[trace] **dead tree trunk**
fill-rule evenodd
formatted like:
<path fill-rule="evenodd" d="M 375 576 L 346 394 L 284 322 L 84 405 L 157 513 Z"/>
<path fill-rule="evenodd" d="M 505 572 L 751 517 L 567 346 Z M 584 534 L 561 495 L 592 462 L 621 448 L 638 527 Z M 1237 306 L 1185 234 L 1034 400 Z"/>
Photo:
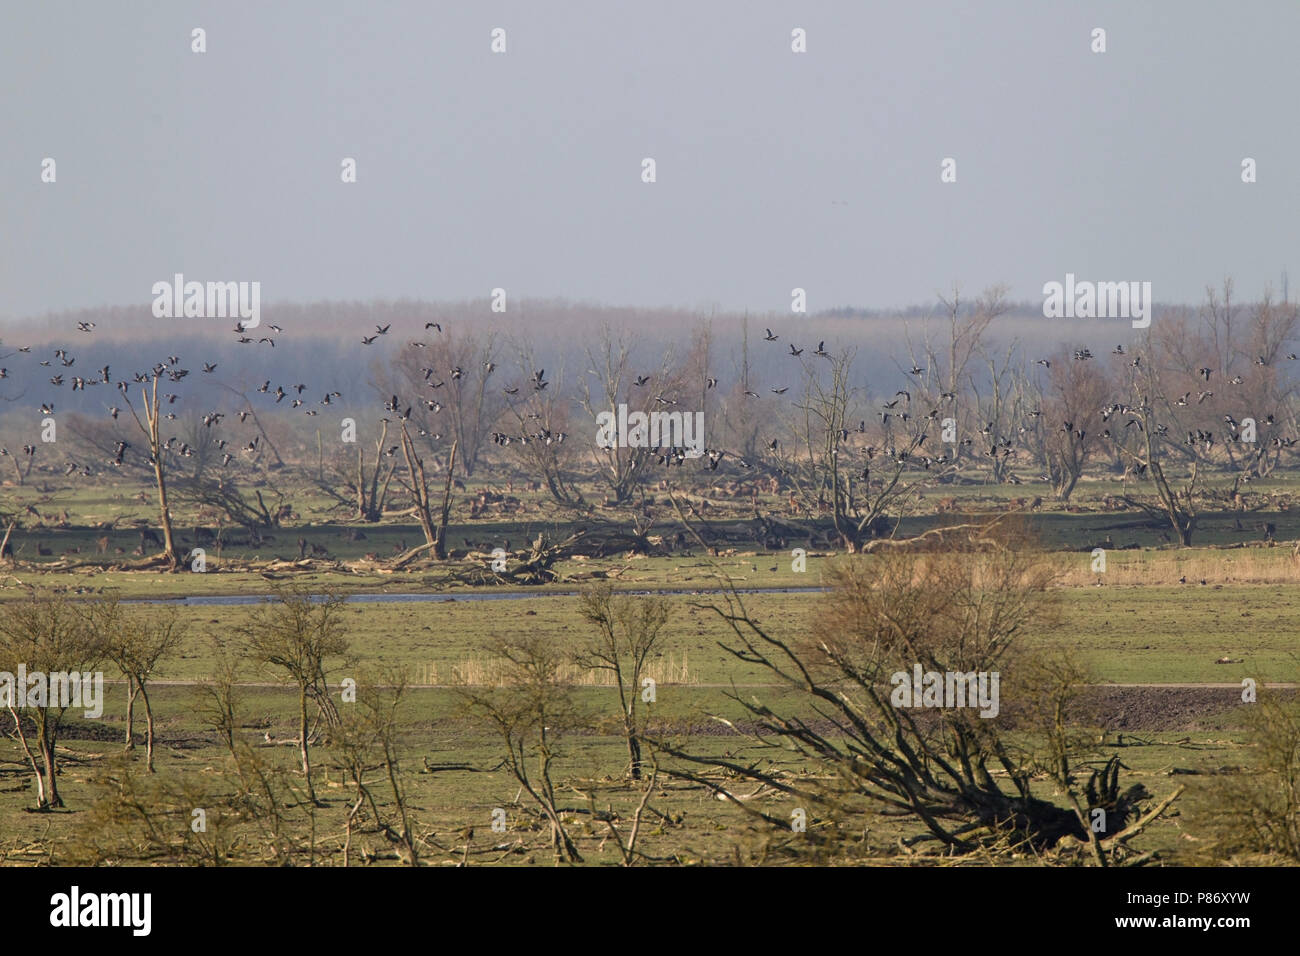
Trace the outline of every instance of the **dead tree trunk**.
<path fill-rule="evenodd" d="M 446 560 L 446 533 L 451 505 L 451 493 L 453 481 L 453 471 L 458 449 L 458 441 L 454 441 L 451 450 L 446 472 L 443 500 L 439 517 L 439 522 L 434 539 L 434 555 L 439 560 Z"/>
<path fill-rule="evenodd" d="M 12 519 L 7 526 L 2 539 L 0 539 L 0 560 L 8 556 L 13 561 L 12 550 L 10 544 L 11 535 L 16 525 L 16 519 Z"/>
<path fill-rule="evenodd" d="M 145 417 L 143 422 L 128 401 L 128 405 L 139 428 L 147 440 L 157 489 L 164 553 L 170 571 L 179 571 L 181 560 L 176 548 L 169 508 L 164 458 L 165 451 L 160 435 L 161 416 L 158 398 L 159 373 L 154 373 L 151 391 L 142 386 L 141 390 Z M 123 388 L 123 395 L 128 393 Z"/>
<path fill-rule="evenodd" d="M 378 522 L 382 518 L 387 497 L 388 489 L 396 469 L 396 464 L 391 464 L 381 483 L 380 474 L 384 457 L 384 447 L 387 435 L 388 425 L 385 420 L 382 425 L 380 438 L 376 441 L 376 451 L 369 480 L 366 477 L 362 452 L 358 447 L 356 484 L 357 500 L 357 519 L 369 522 Z"/>
<path fill-rule="evenodd" d="M 437 541 L 432 517 L 426 473 L 423 460 L 417 455 L 404 420 L 401 425 L 401 444 L 408 471 L 411 492 L 413 500 L 413 511 L 421 527 L 427 545 L 436 550 Z"/>
<path fill-rule="evenodd" d="M 143 682 L 138 682 L 138 688 L 143 700 L 146 716 L 146 768 L 149 773 L 155 773 L 154 762 L 154 719 L 151 704 Z"/>
<path fill-rule="evenodd" d="M 139 688 L 134 679 L 128 676 L 128 695 L 126 715 L 125 746 L 126 751 L 134 751 L 134 736 L 133 732 L 134 722 L 134 707 Z"/>

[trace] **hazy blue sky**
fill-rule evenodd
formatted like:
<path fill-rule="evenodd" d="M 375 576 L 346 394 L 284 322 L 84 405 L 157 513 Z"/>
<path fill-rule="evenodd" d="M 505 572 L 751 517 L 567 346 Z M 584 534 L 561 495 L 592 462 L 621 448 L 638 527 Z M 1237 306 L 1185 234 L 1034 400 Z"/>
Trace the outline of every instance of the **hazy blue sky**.
<path fill-rule="evenodd" d="M 925 302 L 956 279 L 970 290 L 1004 280 L 1016 299 L 1038 299 L 1048 279 L 1151 280 L 1156 300 L 1197 302 L 1205 285 L 1229 273 L 1252 296 L 1290 264 L 1300 284 L 1300 124 L 1296 121 L 1300 3 L 904 2 L 528 2 L 446 3 L 9 3 L 0 22 L 0 317 L 103 304 L 151 303 L 150 285 L 179 271 L 191 279 L 260 280 L 264 300 L 478 297 L 501 285 L 513 296 L 560 296 L 621 304 L 788 310 L 791 287 L 806 287 L 809 309 Z M 342 157 L 357 158 L 358 183 L 340 183 Z M 206 28 L 208 53 L 190 53 L 190 29 Z M 957 159 L 957 183 L 939 183 L 940 160 Z M 508 53 L 490 53 L 491 28 L 507 30 Z M 791 28 L 807 29 L 808 53 L 790 52 Z M 1090 29 L 1107 29 L 1107 53 L 1090 52 Z M 40 161 L 57 159 L 57 184 L 40 183 Z M 1257 159 L 1258 183 L 1241 183 L 1240 161 Z M 658 182 L 641 183 L 641 158 L 656 159 Z"/>

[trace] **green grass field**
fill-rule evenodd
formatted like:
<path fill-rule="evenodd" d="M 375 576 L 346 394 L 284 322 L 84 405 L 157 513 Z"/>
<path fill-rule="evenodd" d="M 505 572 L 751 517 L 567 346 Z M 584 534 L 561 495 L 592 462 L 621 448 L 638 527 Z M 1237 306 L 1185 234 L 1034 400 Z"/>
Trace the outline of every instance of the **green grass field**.
<path fill-rule="evenodd" d="M 488 862 L 553 864 L 544 825 L 500 763 L 501 746 L 486 727 L 468 718 L 455 684 L 484 682 L 495 664 L 490 647 L 499 639 L 536 635 L 569 656 L 591 638 L 574 592 L 600 579 L 625 592 L 668 590 L 669 620 L 647 672 L 657 680 L 657 698 L 647 706 L 652 733 L 723 755 L 742 751 L 744 738 L 722 733 L 715 718 L 743 719 L 732 692 L 807 714 L 805 701 L 757 666 L 738 661 L 719 646 L 730 634 L 710 606 L 726 580 L 741 588 L 800 588 L 796 592 L 746 594 L 743 604 L 769 631 L 791 637 L 818 633 L 825 596 L 817 592 L 831 563 L 848 557 L 810 548 L 805 572 L 794 571 L 790 553 L 737 549 L 722 554 L 620 555 L 559 562 L 555 583 L 528 588 L 448 586 L 436 567 L 388 572 L 380 562 L 349 569 L 341 565 L 419 541 L 415 526 L 364 526 L 365 539 L 347 541 L 349 525 L 320 517 L 278 530 L 272 543 L 211 553 L 206 573 L 125 571 L 115 562 L 139 537 L 123 524 L 150 516 L 147 506 L 125 503 L 125 493 L 63 495 L 23 488 L 15 499 L 48 514 L 53 496 L 69 513 L 69 526 L 38 531 L 49 556 L 19 554 L 18 564 L 0 572 L 0 606 L 35 594 L 122 598 L 137 615 L 175 614 L 184 637 L 153 677 L 151 697 L 158 720 L 157 780 L 180 786 L 193 780 L 220 786 L 225 749 L 204 719 L 204 682 L 213 678 L 220 648 L 236 647 L 255 610 L 247 605 L 164 603 L 184 597 L 269 595 L 279 585 L 352 594 L 428 594 L 436 601 L 349 604 L 345 611 L 348 656 L 330 670 L 331 687 L 379 668 L 401 667 L 414 686 L 401 707 L 398 752 L 424 863 Z M 1162 698 L 1149 687 L 1125 688 L 1102 738 L 1106 753 L 1118 753 L 1131 777 L 1158 799 L 1189 783 L 1177 806 L 1133 844 L 1172 863 L 1204 862 L 1214 840 L 1193 821 L 1216 801 L 1216 770 L 1252 764 L 1241 725 L 1240 680 L 1288 683 L 1300 678 L 1300 599 L 1290 548 L 1262 548 L 1250 522 L 1228 513 L 1204 518 L 1202 546 L 1175 550 L 1161 540 L 1162 530 L 1116 513 L 1054 511 L 1030 514 L 1031 528 L 1058 574 L 1050 611 L 1021 637 L 1022 648 L 1074 653 L 1098 685 L 1188 685 L 1196 699 Z M 10 864 L 79 860 L 104 789 L 97 780 L 121 755 L 127 689 L 110 683 L 104 716 L 92 722 L 71 711 L 59 742 L 64 809 L 34 813 L 34 785 L 20 748 L 11 738 L 0 756 L 0 851 Z M 615 806 L 625 829 L 639 797 L 623 774 L 626 758 L 615 691 L 592 672 L 574 667 L 568 696 L 582 718 L 560 743 L 554 771 L 567 817 L 587 863 L 617 863 L 620 856 L 606 826 L 590 818 L 588 795 Z M 699 786 L 664 777 L 654 790 L 640 848 L 655 859 L 677 862 L 759 861 L 793 835 L 764 827 Z M 292 776 L 297 765 L 295 694 L 276 673 L 248 663 L 242 673 L 239 737 L 267 764 Z M 350 796 L 328 747 L 316 747 L 318 810 L 293 809 L 288 818 L 299 835 L 314 826 L 320 862 L 339 863 Z M 559 538 L 578 522 L 542 520 L 453 523 L 451 543 L 522 542 L 542 529 Z M 919 831 L 911 820 L 881 815 L 857 845 L 874 863 L 917 862 L 897 841 Z M 297 559 L 299 536 L 328 547 L 331 555 L 297 569 L 266 562 Z M 1006 505 L 1007 495 L 969 488 L 965 496 L 972 509 Z M 790 816 L 792 799 L 774 792 L 754 796 L 770 814 Z M 383 840 L 371 833 L 358 842 L 374 862 L 392 862 Z M 1300 537 L 1300 515 L 1276 514 L 1277 538 Z M 1110 535 L 1105 573 L 1091 570 L 1091 548 Z M 107 554 L 99 554 L 97 522 L 113 519 Z M 794 757 L 767 755 L 797 775 L 813 772 Z M 939 519 L 920 515 L 905 530 L 917 534 Z M 492 831 L 492 812 L 506 810 L 507 830 Z M 143 736 L 143 718 L 137 706 L 136 739 Z M 467 768 L 431 773 L 441 763 Z M 809 829 L 829 825 L 813 815 Z M 498 592 L 508 600 L 477 600 Z"/>

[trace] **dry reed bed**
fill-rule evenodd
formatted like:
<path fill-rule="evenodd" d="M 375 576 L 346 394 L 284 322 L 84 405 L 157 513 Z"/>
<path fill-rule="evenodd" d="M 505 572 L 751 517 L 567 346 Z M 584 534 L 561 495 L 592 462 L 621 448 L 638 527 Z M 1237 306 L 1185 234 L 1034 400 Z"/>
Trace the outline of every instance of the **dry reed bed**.
<path fill-rule="evenodd" d="M 505 682 L 505 661 L 499 657 L 474 655 L 452 664 L 431 662 L 414 667 L 412 674 L 413 683 L 418 686 L 499 686 Z M 641 676 L 653 679 L 657 685 L 698 685 L 698 678 L 690 673 L 688 656 L 684 651 L 679 659 L 676 654 L 670 653 L 659 659 L 648 661 Z M 572 686 L 612 687 L 616 684 L 613 673 L 605 669 L 583 668 L 575 664 L 565 664 L 558 669 L 557 678 L 561 684 Z"/>

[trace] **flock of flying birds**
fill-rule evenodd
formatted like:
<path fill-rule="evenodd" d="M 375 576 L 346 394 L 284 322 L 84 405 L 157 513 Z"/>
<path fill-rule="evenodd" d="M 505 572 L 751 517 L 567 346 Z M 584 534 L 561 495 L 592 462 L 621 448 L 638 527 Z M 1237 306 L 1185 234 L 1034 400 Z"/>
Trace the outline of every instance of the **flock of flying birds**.
<path fill-rule="evenodd" d="M 180 356 L 171 355 L 146 371 L 135 371 L 127 377 L 115 379 L 110 365 L 101 366 L 92 377 L 59 372 L 48 377 L 49 384 L 59 388 L 68 385 L 73 392 L 111 385 L 121 392 L 128 411 L 132 411 L 130 390 L 133 385 L 147 385 L 153 382 L 179 384 L 191 374 L 191 370 L 182 366 Z M 235 452 L 227 451 L 231 444 L 226 438 L 216 438 L 212 440 L 222 455 L 222 467 L 228 466 L 239 451 L 255 453 L 261 441 L 259 434 Z M 159 397 L 160 415 L 163 421 L 176 421 L 177 415 L 173 408 L 181 398 L 180 393 L 164 391 Z M 40 361 L 38 367 L 53 368 L 56 360 L 60 369 L 72 369 L 77 359 L 64 348 L 56 348 L 52 359 Z M 162 448 L 181 457 L 194 457 L 196 449 L 176 436 L 171 436 L 161 443 Z M 132 443 L 125 440 L 114 440 L 114 451 L 105 463 L 115 468 L 120 468 Z M 77 473 L 91 478 L 97 473 L 91 466 L 69 461 L 64 471 L 65 477 Z M 221 423 L 227 416 L 224 412 L 212 411 L 201 416 L 202 425 L 209 429 Z M 244 334 L 247 330 L 238 322 L 234 329 L 239 344 L 252 344 L 255 340 Z M 94 333 L 97 324 L 92 321 L 77 321 L 77 332 Z M 124 409 L 114 404 L 106 406 L 108 416 L 116 422 Z M 43 415 L 55 415 L 56 403 L 41 402 L 40 408 Z M 218 366 L 217 362 L 201 362 L 202 374 L 213 374 Z M 342 394 L 336 391 L 326 393 L 320 404 L 328 405 Z M 21 452 L 29 458 L 36 453 L 36 445 L 25 444 Z M 289 394 L 281 385 L 274 393 L 277 404 Z M 241 424 L 253 413 L 251 408 L 236 413 Z M 275 347 L 275 339 L 268 336 L 256 341 Z M 289 387 L 300 396 L 306 387 L 303 383 Z M 305 403 L 303 399 L 295 397 L 290 404 L 296 409 Z M 26 346 L 15 349 L 17 353 L 31 354 L 33 348 Z M 0 368 L 0 379 L 11 377 L 9 368 Z M 269 380 L 256 391 L 269 394 Z M 0 447 L 0 457 L 11 455 L 8 448 Z M 284 331 L 279 325 L 269 325 L 270 330 L 279 333 Z M 153 465 L 153 454 L 146 454 L 146 460 Z M 307 415 L 318 415 L 318 410 L 308 409 Z"/>
<path fill-rule="evenodd" d="M 940 393 L 938 406 L 914 418 L 911 391 L 901 388 L 879 411 L 887 446 L 883 457 L 897 465 L 929 469 L 949 465 L 956 455 L 926 453 L 927 425 L 938 421 L 944 409 L 958 398 L 953 392 Z M 178 384 L 191 374 L 174 355 L 146 370 L 115 381 L 110 367 L 104 364 L 91 378 L 69 372 L 77 361 L 65 348 L 56 348 L 51 359 L 40 361 L 39 366 L 53 370 L 48 383 L 84 393 L 90 387 L 115 386 L 130 402 L 129 387 L 156 381 Z M 274 385 L 267 379 L 255 391 L 274 399 L 273 405 L 296 409 L 305 405 L 306 383 Z M 490 439 L 499 446 L 521 443 L 563 444 L 568 435 L 539 426 L 536 432 L 515 435 L 494 431 Z M 1010 458 L 1015 452 L 1015 436 L 1000 435 L 993 421 L 977 429 L 988 448 L 984 458 Z M 213 438 L 225 469 L 240 454 L 256 455 L 261 439 L 260 433 L 245 443 Z M 446 370 L 421 367 L 424 383 L 433 393 L 464 378 L 464 370 L 459 365 Z M 654 448 L 658 465 L 682 466 L 688 458 L 683 448 Z M 404 402 L 395 393 L 383 405 L 385 411 L 406 422 L 417 402 Z M 904 448 L 895 447 L 890 421 L 916 422 Z M 1188 432 L 1186 445 L 1202 445 L 1208 453 L 1217 439 L 1212 431 L 1197 429 Z M 197 449 L 173 435 L 161 444 L 169 453 L 192 458 Z M 274 349 L 277 340 L 269 335 L 254 340 L 240 322 L 233 327 L 239 344 L 267 344 Z M 1103 424 L 1116 415 L 1133 416 L 1135 410 L 1122 402 L 1100 409 Z M 120 468 L 132 443 L 118 439 L 107 464 Z M 872 461 L 881 450 L 870 444 L 860 447 L 865 456 L 860 478 L 869 481 Z M 728 452 L 704 448 L 704 468 L 715 471 Z M 544 368 L 530 373 L 531 392 L 541 393 L 549 386 Z M 177 414 L 171 409 L 182 396 L 169 391 L 161 397 L 168 409 L 162 418 L 174 422 Z M 444 407 L 437 394 L 416 400 L 428 411 L 437 415 Z M 360 338 L 363 346 L 371 345 L 390 332 L 391 322 Z M 1068 420 L 1060 423 L 1060 431 L 1084 440 L 1087 431 Z M 854 429 L 842 428 L 838 438 L 842 445 L 853 435 L 868 433 L 865 419 Z M 213 410 L 202 415 L 202 425 L 209 430 L 228 416 Z M 1238 440 L 1239 423 L 1232 415 L 1224 415 L 1228 441 Z M 69 461 L 64 474 L 95 475 L 93 468 Z M 343 396 L 337 389 L 324 392 L 317 405 L 327 407 Z M 1095 357 L 1088 348 L 1074 349 L 1074 361 L 1087 361 Z M 661 394 L 653 398 L 658 406 L 677 406 L 678 400 Z M 91 321 L 77 321 L 77 332 L 91 334 L 97 325 Z M 651 383 L 651 375 L 636 375 L 631 387 L 642 388 Z M 831 360 L 832 356 L 821 340 L 811 354 Z M 1273 437 L 1274 447 L 1292 447 L 1297 439 Z M 1182 408 L 1193 403 L 1190 390 L 1172 403 Z M 418 427 L 418 435 L 438 442 L 443 435 Z M 1202 366 L 1197 372 L 1207 386 L 1215 370 Z M 1194 403 L 1201 404 L 1215 394 L 1208 387 L 1198 393 Z M 766 439 L 766 450 L 779 456 L 780 440 Z M 1144 427 L 1140 417 L 1128 417 L 1123 429 Z M 431 321 L 424 324 L 424 332 L 442 333 L 442 324 Z M 788 342 L 790 358 L 801 358 L 806 350 Z M 217 362 L 201 362 L 202 375 L 216 372 Z M 906 373 L 919 380 L 926 370 L 914 364 Z M 501 389 L 509 399 L 519 394 L 520 386 L 514 385 Z M 123 410 L 115 404 L 107 408 L 109 416 L 117 421 Z M 789 385 L 773 385 L 769 392 L 779 396 L 788 392 Z M 242 424 L 254 412 L 250 407 L 235 413 Z M 763 341 L 776 343 L 781 338 L 768 327 Z M 494 362 L 483 362 L 484 379 L 496 370 Z M 54 415 L 54 402 L 41 403 L 42 414 Z M 742 455 L 730 454 L 743 469 L 752 466 Z M 1142 356 L 1133 354 L 1129 364 L 1136 369 L 1142 368 Z M 710 375 L 705 381 L 706 390 L 715 388 L 719 381 Z M 29 457 L 35 454 L 36 446 L 27 443 L 21 451 Z M 1117 345 L 1111 354 L 1128 357 L 1123 345 Z M 416 349 L 428 348 L 428 342 L 412 341 L 409 346 Z M 1155 425 L 1156 432 L 1166 437 L 1168 425 Z M 960 438 L 960 446 L 973 446 L 973 437 Z M 1035 364 L 1050 369 L 1052 361 L 1039 358 Z M 1237 374 L 1227 384 L 1243 385 L 1243 377 Z M 747 388 L 742 393 L 753 400 L 759 393 Z M 1262 424 L 1275 426 L 1274 416 L 1269 413 Z M 395 445 L 384 452 L 392 458 L 401 446 Z M 307 416 L 319 415 L 318 407 L 304 409 Z M 1028 411 L 1031 419 L 1042 417 L 1041 409 Z M 1102 438 L 1114 439 L 1109 426 L 1102 431 Z M 532 412 L 520 420 L 539 420 L 541 416 Z M 8 368 L 0 368 L 0 380 L 10 377 Z M 283 327 L 268 325 L 270 332 L 283 333 Z M 31 354 L 31 346 L 16 349 L 20 353 Z M 1267 364 L 1262 355 L 1254 363 L 1260 367 Z M 1021 424 L 1017 430 L 1024 435 L 1030 426 Z M 0 456 L 10 456 L 8 448 L 0 448 Z M 1014 475 L 1008 475 L 1009 482 L 1021 483 Z M 1286 358 L 1298 360 L 1293 352 Z"/>
<path fill-rule="evenodd" d="M 1183 444 L 1190 446 L 1201 446 L 1208 455 L 1217 441 L 1214 430 L 1197 428 L 1188 431 Z M 1193 403 L 1191 390 L 1174 399 L 1172 406 L 1184 408 L 1193 405 L 1201 405 L 1216 394 L 1211 389 L 1197 389 L 1197 397 Z M 1240 423 L 1232 414 L 1224 414 L 1223 418 L 1227 431 L 1222 440 L 1228 442 L 1242 441 Z M 1109 422 L 1114 414 L 1132 415 L 1135 410 L 1125 403 L 1112 403 L 1101 410 L 1102 423 Z M 1268 443 L 1271 448 L 1291 448 L 1297 444 L 1296 438 L 1273 435 Z M 1071 433 L 1081 441 L 1086 435 L 1086 431 L 1065 420 L 1060 428 L 1062 432 Z M 1206 366 L 1197 367 L 1196 373 L 1208 387 L 1216 370 Z M 1073 350 L 1074 361 L 1086 361 L 1095 357 L 1089 348 Z M 1274 413 L 1267 413 L 1258 424 L 1271 428 L 1278 425 Z M 1145 426 L 1139 418 L 1131 417 L 1125 422 L 1124 429 L 1136 427 L 1140 430 Z M 1134 369 L 1142 369 L 1142 355 L 1133 353 L 1128 365 Z M 1229 386 L 1240 386 L 1246 383 L 1243 376 L 1235 375 L 1226 381 Z M 1163 437 L 1168 435 L 1168 425 L 1157 423 L 1154 427 L 1155 433 Z M 1252 364 L 1261 368 L 1267 367 L 1269 363 L 1265 356 L 1258 355 Z M 1120 343 L 1112 351 L 1112 355 L 1124 357 L 1130 356 Z M 1243 481 L 1249 481 L 1258 475 L 1253 469 L 1242 475 Z M 1050 369 L 1052 362 L 1046 359 L 1037 359 L 1036 364 Z M 1112 431 L 1108 427 L 1102 431 L 1102 438 L 1115 439 Z M 1300 360 L 1300 354 L 1288 353 L 1285 358 L 1290 361 Z M 1137 469 L 1140 474 L 1149 466 L 1141 462 Z M 1042 414 L 1036 411 L 1030 415 Z"/>
<path fill-rule="evenodd" d="M 72 392 L 103 386 L 115 386 L 124 395 L 124 402 L 131 411 L 129 390 L 132 385 L 158 382 L 181 383 L 192 371 L 181 366 L 181 357 L 172 355 L 146 372 L 136 371 L 127 379 L 115 380 L 110 365 L 104 365 L 92 378 L 58 372 L 47 379 L 55 387 L 70 385 Z M 302 397 L 308 386 L 304 383 L 272 385 L 267 379 L 254 391 L 274 399 L 273 405 L 296 409 L 305 405 L 307 400 Z M 246 443 L 232 444 L 226 438 L 213 438 L 212 442 L 222 454 L 221 465 L 225 469 L 240 453 L 255 454 L 260 446 L 261 434 L 256 434 Z M 441 389 L 448 381 L 459 382 L 464 372 L 459 366 L 449 369 L 445 377 L 427 367 L 422 369 L 426 384 L 433 390 Z M 38 362 L 40 367 L 69 369 L 75 366 L 76 358 L 63 348 L 54 349 L 52 359 Z M 175 435 L 160 443 L 165 450 L 181 457 L 194 457 L 196 449 Z M 183 396 L 173 392 L 163 392 L 159 402 L 163 421 L 176 421 L 177 415 L 172 408 Z M 242 323 L 236 323 L 234 330 L 238 344 L 266 344 L 273 348 L 277 345 L 274 337 L 251 338 Z M 401 421 L 409 420 L 412 409 L 394 395 L 384 403 L 384 411 L 397 413 Z M 132 443 L 116 439 L 113 453 L 105 463 L 120 468 Z M 201 423 L 207 429 L 221 424 L 228 416 L 225 412 L 211 411 L 202 415 Z M 376 325 L 374 334 L 362 336 L 362 345 L 370 345 L 390 332 L 391 324 Z M 68 462 L 64 475 L 77 473 L 90 478 L 96 473 L 91 466 Z M 543 369 L 532 374 L 533 390 L 540 392 L 549 386 Z M 326 408 L 343 397 L 339 390 L 325 391 L 318 404 Z M 432 413 L 442 412 L 443 405 L 436 397 L 419 400 Z M 562 442 L 566 436 L 562 433 L 553 435 L 544 429 L 537 437 L 548 442 Z M 97 324 L 91 321 L 77 321 L 77 331 L 88 334 L 94 332 Z M 57 408 L 54 401 L 40 404 L 42 415 L 54 415 Z M 118 405 L 106 406 L 109 417 L 116 421 L 124 412 Z M 202 374 L 212 374 L 217 370 L 218 362 L 201 362 Z M 243 424 L 255 411 L 250 407 L 235 413 Z M 418 434 L 438 442 L 442 436 L 419 427 Z M 38 450 L 32 443 L 22 446 L 22 453 L 30 458 Z M 443 332 L 440 322 L 426 322 L 425 331 Z M 497 367 L 493 362 L 484 362 L 484 375 L 490 375 Z M 395 445 L 385 450 L 386 457 L 393 457 L 401 446 Z M 414 348 L 428 348 L 428 342 L 414 341 L 408 344 Z M 10 378 L 10 370 L 0 366 L 0 379 Z M 267 327 L 271 332 L 284 333 L 283 327 L 272 324 Z M 519 387 L 504 388 L 506 395 L 517 395 Z M 33 348 L 26 346 L 16 349 L 17 353 L 30 354 Z M 306 408 L 305 415 L 317 416 L 319 408 Z M 8 448 L 0 446 L 0 457 L 11 455 Z M 153 454 L 146 454 L 145 459 L 153 465 Z"/>

